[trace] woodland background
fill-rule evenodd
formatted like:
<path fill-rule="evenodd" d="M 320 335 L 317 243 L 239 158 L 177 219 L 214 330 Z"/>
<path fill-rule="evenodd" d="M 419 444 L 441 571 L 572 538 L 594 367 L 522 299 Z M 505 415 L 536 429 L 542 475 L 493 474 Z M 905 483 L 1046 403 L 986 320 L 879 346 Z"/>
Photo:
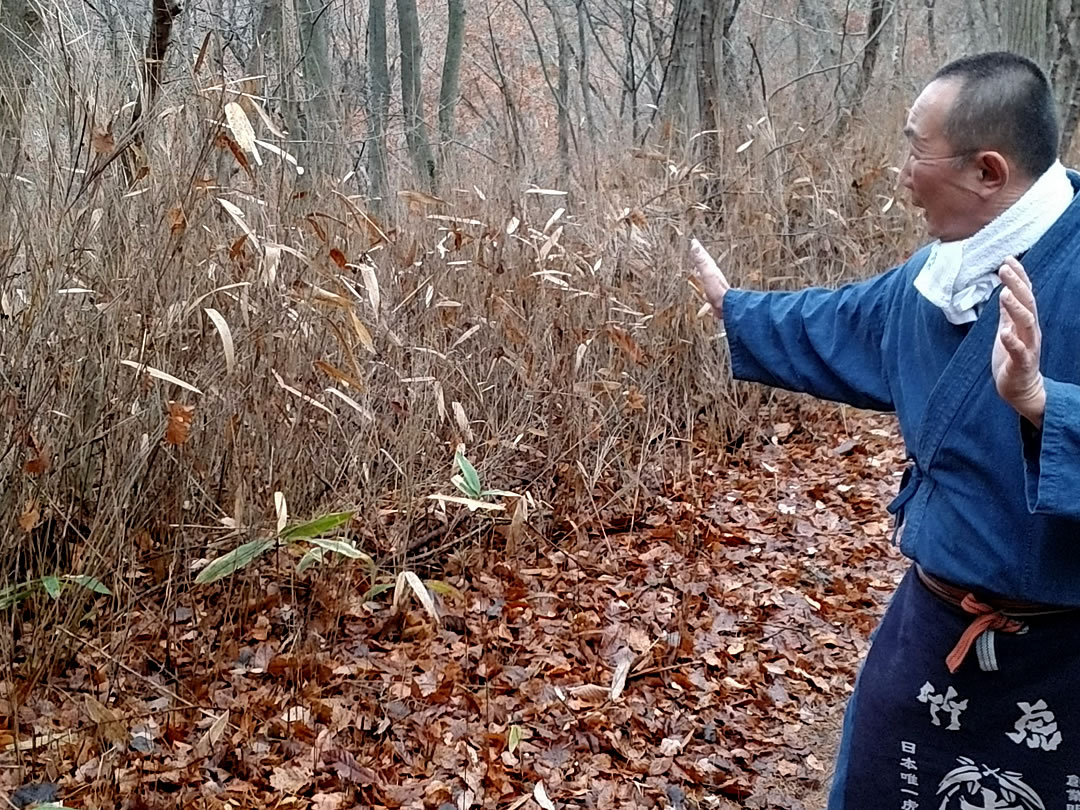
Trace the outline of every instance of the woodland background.
<path fill-rule="evenodd" d="M 1045 64 L 1058 90 L 1068 156 L 1080 113 L 1080 0 L 446 0 L 196 0 L 180 8 L 169 0 L 6 0 L 0 7 L 0 757 L 0 792 L 12 806 L 59 800 L 71 807 L 654 807 L 821 807 L 842 705 L 879 610 L 902 571 L 884 511 L 904 458 L 891 420 L 730 383 L 723 340 L 687 277 L 686 242 L 697 234 L 740 284 L 769 289 L 840 283 L 893 265 L 924 239 L 917 214 L 895 195 L 906 106 L 939 63 L 981 49 L 1010 46 Z"/>

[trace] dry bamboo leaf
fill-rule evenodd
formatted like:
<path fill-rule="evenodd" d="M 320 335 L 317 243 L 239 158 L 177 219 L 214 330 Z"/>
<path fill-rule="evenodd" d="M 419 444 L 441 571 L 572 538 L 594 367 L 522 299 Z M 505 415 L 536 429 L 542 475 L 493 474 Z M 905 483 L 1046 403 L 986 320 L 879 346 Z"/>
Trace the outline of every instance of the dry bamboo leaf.
<path fill-rule="evenodd" d="M 354 377 L 326 362 L 321 360 L 316 360 L 313 364 L 315 368 L 356 391 L 361 392 L 365 390 L 365 386 Z"/>
<path fill-rule="evenodd" d="M 463 344 L 481 328 L 482 324 L 478 323 L 471 327 L 464 333 L 454 341 L 454 343 L 450 346 L 450 350 L 452 350 Z"/>
<path fill-rule="evenodd" d="M 466 506 L 472 511 L 479 509 L 491 511 L 503 511 L 505 508 L 504 504 L 500 503 L 485 501 L 481 501 L 461 496 L 452 496 L 437 494 L 433 495 L 429 495 L 428 499 L 434 500 L 445 503 L 453 503 Z"/>
<path fill-rule="evenodd" d="M 234 342 L 230 327 L 220 312 L 213 308 L 205 308 L 204 311 L 213 323 L 219 334 L 222 343 L 226 361 L 227 373 L 231 374 L 235 371 L 236 363 Z"/>
<path fill-rule="evenodd" d="M 367 263 L 362 263 L 360 267 L 364 283 L 369 297 L 369 301 L 376 317 L 379 315 L 381 298 L 378 280 L 373 266 Z"/>
<path fill-rule="evenodd" d="M 270 369 L 278 385 L 284 390 L 292 394 L 303 401 L 333 416 L 333 412 L 325 405 L 295 388 L 285 383 L 282 377 L 274 369 Z"/>
<path fill-rule="evenodd" d="M 324 390 L 329 394 L 339 399 L 349 406 L 368 422 L 372 424 L 375 420 L 374 414 L 369 409 L 365 408 L 353 399 L 343 392 L 333 387 L 330 387 Z"/>
<path fill-rule="evenodd" d="M 555 810 L 555 806 L 547 794 L 543 782 L 537 782 L 533 791 L 533 798 L 543 810 Z"/>
<path fill-rule="evenodd" d="M 226 149 L 232 153 L 236 161 L 244 170 L 250 179 L 254 180 L 254 175 L 249 162 L 241 149 L 232 138 L 223 132 L 219 132 L 215 140 L 215 145 L 219 148 Z"/>
<path fill-rule="evenodd" d="M 456 224 L 479 226 L 485 227 L 486 223 L 475 219 L 464 217 L 459 217 L 437 214 L 431 214 L 426 217 L 427 220 L 446 222 Z"/>
<path fill-rule="evenodd" d="M 27 501 L 23 511 L 18 518 L 18 523 L 20 527 L 24 532 L 29 533 L 40 523 L 40 506 L 36 499 L 31 498 Z"/>
<path fill-rule="evenodd" d="M 533 188 L 525 190 L 524 194 L 531 194 L 543 196 L 567 196 L 569 192 L 553 189 Z"/>
<path fill-rule="evenodd" d="M 506 227 L 506 235 L 513 235 L 518 229 L 521 223 L 518 217 L 515 216 L 511 218 Z"/>
<path fill-rule="evenodd" d="M 378 238 L 373 241 L 371 246 L 384 242 L 388 243 L 390 241 L 389 237 L 385 231 L 373 217 L 363 210 L 349 197 L 335 190 L 334 193 L 342 199 L 357 219 L 361 221 L 367 233 L 366 235 L 370 238 L 373 231 Z"/>
<path fill-rule="evenodd" d="M 457 401 L 453 401 L 451 405 L 455 418 L 456 423 L 464 435 L 466 440 L 471 443 L 473 440 L 473 435 L 463 407 L 461 403 Z"/>
<path fill-rule="evenodd" d="M 207 758 L 213 752 L 214 748 L 221 739 L 228 725 L 229 713 L 226 709 L 215 720 L 196 744 L 194 752 L 197 758 Z"/>
<path fill-rule="evenodd" d="M 292 164 L 298 176 L 302 176 L 305 171 L 304 167 L 300 166 L 296 157 L 290 153 L 273 144 L 257 138 L 254 143 L 258 146 L 276 155 L 288 163 Z"/>
<path fill-rule="evenodd" d="M 255 133 L 246 113 L 240 104 L 231 101 L 225 104 L 225 115 L 227 123 L 235 138 L 237 144 L 246 152 L 252 156 L 258 166 L 262 166 L 262 160 L 255 142 Z"/>
<path fill-rule="evenodd" d="M 280 246 L 267 243 L 264 247 L 264 260 L 262 272 L 262 278 L 263 282 L 266 286 L 270 286 L 276 283 L 277 275 L 277 269 L 280 262 L 282 252 Z"/>
<path fill-rule="evenodd" d="M 239 226 L 250 241 L 256 251 L 260 251 L 260 246 L 259 241 L 250 227 L 242 210 L 232 202 L 218 196 L 217 201 L 222 207 Z"/>
<path fill-rule="evenodd" d="M 339 268 L 343 269 L 346 267 L 347 261 L 345 255 L 340 249 L 334 248 L 329 253 L 330 258 Z"/>
<path fill-rule="evenodd" d="M 243 100 L 259 115 L 268 131 L 276 137 L 282 140 L 286 140 L 286 135 L 277 127 L 261 104 L 251 95 L 246 95 Z M 259 145 L 266 145 L 261 143 Z"/>
<path fill-rule="evenodd" d="M 402 571 L 397 577 L 393 601 L 394 608 L 398 610 L 404 597 L 406 585 L 412 591 L 419 601 L 435 622 L 439 622 L 439 615 L 430 592 L 416 574 L 410 571 Z"/>
<path fill-rule="evenodd" d="M 204 36 L 201 46 L 192 70 L 193 75 L 197 75 L 201 70 L 206 58 L 211 40 L 212 31 L 208 30 Z"/>
<path fill-rule="evenodd" d="M 274 496 L 274 502 L 277 525 L 277 533 L 281 534 L 287 525 L 288 521 L 288 512 L 286 498 L 283 492 L 279 491 L 275 491 Z"/>
<path fill-rule="evenodd" d="M 446 423 L 448 416 L 445 404 L 444 392 L 441 383 L 437 381 L 434 385 L 435 389 L 437 413 L 440 423 Z"/>
<path fill-rule="evenodd" d="M 165 372 L 150 366 L 130 360 L 120 360 L 121 364 L 135 369 L 141 372 L 145 371 L 150 376 L 163 381 L 171 383 L 197 394 L 201 395 L 203 392 L 192 385 L 176 377 Z"/>
<path fill-rule="evenodd" d="M 365 349 L 371 354 L 376 354 L 376 349 L 370 332 L 367 328 L 351 309 L 348 309 L 352 324 L 358 338 Z"/>
<path fill-rule="evenodd" d="M 399 198 L 408 203 L 410 210 L 414 212 L 421 210 L 425 207 L 432 207 L 440 205 L 445 205 L 446 201 L 436 196 L 421 191 L 409 190 L 402 190 L 398 192 Z"/>
<path fill-rule="evenodd" d="M 614 672 L 610 695 L 611 701 L 617 701 L 624 690 L 626 680 L 630 670 L 632 662 L 629 657 L 622 657 L 617 664 Z"/>
<path fill-rule="evenodd" d="M 175 446 L 183 445 L 189 438 L 191 425 L 195 410 L 195 405 L 187 405 L 173 401 L 169 401 L 168 406 L 169 414 L 165 434 L 165 441 L 169 444 Z"/>
<path fill-rule="evenodd" d="M 563 227 L 559 226 L 546 240 L 540 251 L 540 257 L 541 261 L 545 260 L 551 251 L 557 244 L 563 232 Z"/>
<path fill-rule="evenodd" d="M 646 365 L 646 355 L 644 351 L 636 341 L 624 330 L 612 324 L 608 324 L 605 328 L 605 331 L 614 344 L 631 360 L 635 363 L 642 366 Z"/>
<path fill-rule="evenodd" d="M 553 213 L 545 225 L 542 231 L 546 235 L 550 230 L 565 212 L 565 208 L 560 207 Z"/>

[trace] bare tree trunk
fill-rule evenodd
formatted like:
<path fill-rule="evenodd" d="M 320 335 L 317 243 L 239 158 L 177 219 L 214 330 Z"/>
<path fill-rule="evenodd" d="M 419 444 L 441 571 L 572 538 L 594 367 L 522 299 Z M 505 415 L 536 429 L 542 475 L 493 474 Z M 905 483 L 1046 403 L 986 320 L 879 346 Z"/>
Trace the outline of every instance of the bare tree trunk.
<path fill-rule="evenodd" d="M 701 9 L 700 0 L 676 0 L 669 51 L 662 88 L 664 117 L 676 129 L 685 129 L 692 116 L 689 93 L 691 72 L 696 66 L 695 54 L 699 32 Z"/>
<path fill-rule="evenodd" d="M 520 118 L 509 81 L 502 66 L 502 62 L 489 12 L 488 17 L 488 38 L 491 51 L 492 63 L 495 69 L 498 84 L 505 108 L 510 156 L 510 163 L 515 172 L 520 172 L 525 168 L 526 159 Z"/>
<path fill-rule="evenodd" d="M 407 143 L 420 183 L 429 188 L 434 188 L 436 168 L 425 122 L 422 89 L 422 52 L 416 0 L 397 0 L 401 60 L 400 65 L 402 96 L 402 104 Z"/>
<path fill-rule="evenodd" d="M 590 85 L 590 73 L 588 57 L 588 43 L 586 37 L 586 23 L 585 0 L 576 0 L 577 10 L 578 34 L 579 47 L 577 57 L 577 66 L 588 138 L 595 152 L 595 148 L 598 131 L 592 100 L 592 93 Z"/>
<path fill-rule="evenodd" d="M 29 0 L 11 0 L 0 3 L 0 81 L 4 82 L 0 89 L 0 202 L 4 211 L 8 210 L 8 196 L 12 191 L 15 175 L 23 158 L 22 151 L 24 124 L 27 98 L 33 83 L 33 72 L 39 46 L 41 19 L 33 2 Z"/>
<path fill-rule="evenodd" d="M 306 141 L 301 151 L 304 158 L 303 162 L 312 166 L 321 150 L 317 146 L 326 141 L 332 78 L 326 32 L 329 23 L 327 12 L 330 6 L 318 0 L 296 0 L 297 27 L 301 57 L 303 100 L 298 107 L 297 117 L 303 132 L 296 133 Z"/>
<path fill-rule="evenodd" d="M 635 0 L 630 0 L 624 8 L 623 21 L 623 32 L 625 48 L 624 77 L 623 84 L 623 96 L 620 108 L 621 113 L 629 108 L 633 141 L 636 143 L 638 138 L 638 124 L 637 69 L 635 63 L 635 47 L 637 28 L 637 17 L 635 5 Z"/>
<path fill-rule="evenodd" d="M 1067 11 L 1063 11 L 1060 6 L 1055 10 L 1055 22 L 1058 38 L 1057 53 L 1051 69 L 1051 81 L 1057 93 L 1059 110 L 1062 122 L 1060 151 L 1063 156 L 1068 156 L 1080 119 L 1080 57 L 1074 44 L 1080 31 L 1080 0 L 1068 0 Z"/>
<path fill-rule="evenodd" d="M 855 84 L 846 109 L 839 120 L 839 131 L 843 132 L 853 118 L 857 116 L 869 87 L 877 60 L 885 16 L 885 0 L 870 0 L 870 9 L 867 26 L 867 41 L 863 49 L 862 58 L 856 77 Z"/>
<path fill-rule="evenodd" d="M 453 139 L 453 128 L 454 112 L 459 92 L 459 80 L 464 38 L 466 9 L 464 0 L 447 0 L 448 14 L 447 39 L 440 91 L 439 125 L 441 142 L 445 146 Z"/>
<path fill-rule="evenodd" d="M 1047 42 L 1047 30 L 1048 0 L 1008 0 L 1008 12 L 1003 14 L 1002 25 L 1005 49 L 1026 56 L 1045 69 L 1048 65 Z"/>
<path fill-rule="evenodd" d="M 717 134 L 720 124 L 721 91 L 719 74 L 722 70 L 721 35 L 719 20 L 726 12 L 724 1 L 705 4 L 702 8 L 700 17 L 698 83 L 698 105 L 700 112 L 699 131 L 706 133 L 698 140 L 706 157 L 716 156 L 719 142 Z"/>
<path fill-rule="evenodd" d="M 170 0 L 153 0 L 151 28 L 144 55 L 141 92 L 136 100 L 131 117 L 131 128 L 134 133 L 132 150 L 125 154 L 125 165 L 129 184 L 136 181 L 148 170 L 144 148 L 144 141 L 141 123 L 145 113 L 151 109 L 161 90 L 166 53 L 169 45 L 174 21 L 181 11 L 181 7 Z"/>
<path fill-rule="evenodd" d="M 564 22 L 557 6 L 550 0 L 543 0 L 552 17 L 556 35 L 558 70 L 555 97 L 558 113 L 558 147 L 560 188 L 566 188 L 570 174 L 570 147 L 571 129 L 569 102 L 570 46 L 566 34 Z"/>
<path fill-rule="evenodd" d="M 386 125 L 391 90 L 388 66 L 386 20 L 386 0 L 370 0 L 367 34 L 367 60 L 369 88 L 368 98 L 369 110 L 368 136 L 366 146 L 370 193 L 375 209 L 380 211 L 387 192 Z"/>
<path fill-rule="evenodd" d="M 726 0 L 729 4 L 726 15 L 722 18 L 721 35 L 721 49 L 723 60 L 723 71 L 726 87 L 729 92 L 733 92 L 736 86 L 735 65 L 735 55 L 732 41 L 731 32 L 741 4 L 741 0 Z"/>
<path fill-rule="evenodd" d="M 926 12 L 926 20 L 928 47 L 931 57 L 935 63 L 938 61 L 938 47 L 937 43 L 935 14 L 936 6 L 936 0 L 925 0 Z"/>

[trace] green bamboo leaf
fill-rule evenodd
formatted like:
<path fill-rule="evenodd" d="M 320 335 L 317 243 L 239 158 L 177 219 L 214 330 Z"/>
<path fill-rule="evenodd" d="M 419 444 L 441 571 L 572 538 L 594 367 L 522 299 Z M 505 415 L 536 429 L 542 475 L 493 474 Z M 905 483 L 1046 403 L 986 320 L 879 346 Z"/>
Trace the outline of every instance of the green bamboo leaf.
<path fill-rule="evenodd" d="M 476 493 L 474 493 L 461 475 L 455 473 L 450 480 L 464 495 L 476 498 Z"/>
<path fill-rule="evenodd" d="M 95 577 L 84 575 L 66 575 L 64 579 L 72 582 L 82 587 L 102 595 L 112 596 L 112 593 L 108 587 Z"/>
<path fill-rule="evenodd" d="M 315 537 L 317 538 L 309 538 L 309 542 L 322 548 L 349 558 L 361 560 L 370 567 L 374 562 L 368 555 L 356 548 L 354 544 L 350 541 Z"/>
<path fill-rule="evenodd" d="M 389 583 L 382 583 L 372 586 L 364 595 L 362 599 L 363 603 L 371 600 L 395 587 L 396 583 L 391 582 Z"/>
<path fill-rule="evenodd" d="M 469 488 L 466 494 L 473 498 L 478 498 L 483 489 L 477 472 L 475 468 L 459 449 L 455 454 L 455 460 L 463 475 L 465 484 Z"/>
<path fill-rule="evenodd" d="M 288 541 L 302 539 L 308 539 L 331 532 L 352 518 L 354 512 L 341 512 L 328 514 L 307 522 L 295 525 L 284 530 L 280 535 L 282 539 Z"/>
<path fill-rule="evenodd" d="M 297 566 L 297 572 L 302 573 L 309 568 L 322 563 L 325 553 L 324 549 L 317 546 L 308 550 L 302 557 Z"/>
<path fill-rule="evenodd" d="M 49 596 L 54 600 L 59 598 L 63 587 L 59 577 L 54 575 L 44 576 L 40 579 L 41 584 Z"/>
<path fill-rule="evenodd" d="M 227 554 L 212 561 L 199 573 L 195 580 L 197 584 L 209 584 L 221 579 L 248 565 L 275 545 L 275 538 L 262 538 L 242 545 Z"/>
<path fill-rule="evenodd" d="M 508 750 L 512 755 L 522 740 L 523 734 L 521 727 L 517 725 L 512 725 L 509 731 L 508 740 Z"/>
<path fill-rule="evenodd" d="M 464 595 L 458 589 L 442 580 L 424 580 L 425 586 L 430 590 L 442 596 L 454 598 L 454 599 L 464 601 Z"/>
<path fill-rule="evenodd" d="M 25 582 L 9 586 L 0 591 L 0 609 L 6 609 L 15 605 L 27 598 L 32 593 L 36 580 L 35 581 Z"/>

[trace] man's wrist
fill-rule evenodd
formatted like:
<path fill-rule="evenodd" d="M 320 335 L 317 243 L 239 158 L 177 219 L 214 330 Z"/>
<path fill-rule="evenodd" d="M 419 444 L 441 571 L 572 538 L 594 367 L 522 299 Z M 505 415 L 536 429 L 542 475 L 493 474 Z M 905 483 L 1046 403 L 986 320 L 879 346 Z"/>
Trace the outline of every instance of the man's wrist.
<path fill-rule="evenodd" d="M 1017 409 L 1021 416 L 1031 423 L 1036 429 L 1041 429 L 1043 424 L 1046 408 L 1046 390 L 1040 379 L 1038 391 L 1031 397 L 1026 400 L 1022 406 Z"/>

